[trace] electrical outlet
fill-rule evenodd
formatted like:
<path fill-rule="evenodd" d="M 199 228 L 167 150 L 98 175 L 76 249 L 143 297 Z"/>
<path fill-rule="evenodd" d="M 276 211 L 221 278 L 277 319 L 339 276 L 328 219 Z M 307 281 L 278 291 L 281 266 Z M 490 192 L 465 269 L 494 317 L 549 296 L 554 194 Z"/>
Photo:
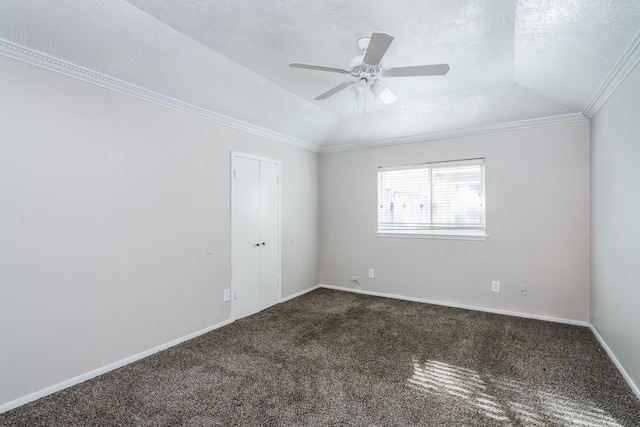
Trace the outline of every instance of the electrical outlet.
<path fill-rule="evenodd" d="M 492 292 L 496 292 L 496 293 L 500 292 L 500 282 L 498 281 L 492 281 L 491 286 L 491 288 Z"/>
<path fill-rule="evenodd" d="M 368 272 L 368 277 L 370 278 L 374 278 L 374 269 L 369 269 Z"/>
<path fill-rule="evenodd" d="M 225 289 L 223 293 L 223 301 L 230 301 L 230 289 Z"/>
<path fill-rule="evenodd" d="M 520 284 L 519 287 L 519 295 L 524 296 L 528 295 L 527 294 L 527 285 L 525 284 Z"/>
<path fill-rule="evenodd" d="M 357 277 L 356 268 L 354 267 L 352 268 L 351 281 L 357 281 Z"/>

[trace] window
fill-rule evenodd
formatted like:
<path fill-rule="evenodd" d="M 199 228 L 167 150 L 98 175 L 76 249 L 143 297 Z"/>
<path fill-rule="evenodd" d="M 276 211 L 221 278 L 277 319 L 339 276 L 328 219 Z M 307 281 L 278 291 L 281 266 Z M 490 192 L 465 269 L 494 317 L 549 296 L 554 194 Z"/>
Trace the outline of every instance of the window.
<path fill-rule="evenodd" d="M 451 238 L 486 238 L 485 223 L 484 159 L 465 160 L 390 167 L 380 167 L 378 173 L 378 235 L 405 235 L 412 237 L 447 236 Z"/>

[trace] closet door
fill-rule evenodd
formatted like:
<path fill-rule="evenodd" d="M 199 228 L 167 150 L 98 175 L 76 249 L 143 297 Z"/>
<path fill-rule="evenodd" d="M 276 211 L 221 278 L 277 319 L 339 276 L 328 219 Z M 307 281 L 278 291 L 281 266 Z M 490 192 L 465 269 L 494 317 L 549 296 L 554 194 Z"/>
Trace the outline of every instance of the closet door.
<path fill-rule="evenodd" d="M 279 171 L 279 165 L 263 160 L 260 165 L 260 239 L 261 243 L 260 252 L 260 310 L 270 307 L 280 301 L 279 274 Z"/>
<path fill-rule="evenodd" d="M 238 319 L 255 313 L 280 301 L 279 230 L 279 166 L 277 162 L 234 153 L 232 159 L 232 240 L 231 244 L 232 306 L 232 318 Z"/>
<path fill-rule="evenodd" d="M 260 164 L 258 160 L 241 157 L 234 157 L 232 176 L 232 260 L 232 316 L 237 319 L 256 313 L 259 309 L 260 251 L 259 245 L 260 231 Z"/>

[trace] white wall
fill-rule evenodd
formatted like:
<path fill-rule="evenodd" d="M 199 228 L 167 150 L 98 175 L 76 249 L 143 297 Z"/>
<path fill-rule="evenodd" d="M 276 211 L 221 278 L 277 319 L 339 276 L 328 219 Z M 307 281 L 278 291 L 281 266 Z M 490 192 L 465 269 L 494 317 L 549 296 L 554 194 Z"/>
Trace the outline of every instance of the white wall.
<path fill-rule="evenodd" d="M 311 152 L 226 127 L 0 56 L 0 303 L 0 405 L 229 319 L 229 304 L 222 301 L 223 289 L 230 287 L 230 150 L 236 150 L 282 161 L 282 275 L 283 297 L 317 284 L 319 155 Z"/>
<path fill-rule="evenodd" d="M 320 282 L 325 284 L 344 287 L 358 287 L 350 281 L 352 267 L 356 267 L 363 290 L 436 301 L 583 322 L 588 321 L 588 247 L 589 123 L 585 121 L 579 123 L 524 129 L 398 146 L 322 154 L 320 170 L 321 230 Z M 377 217 L 377 167 L 478 157 L 486 158 L 486 195 L 487 241 L 465 241 L 376 237 Z M 501 280 L 501 293 L 491 293 L 491 280 Z M 517 295 L 520 282 L 528 285 L 528 297 Z M 367 268 L 375 268 L 375 279 L 367 278 Z"/>
<path fill-rule="evenodd" d="M 640 170 L 637 163 L 640 159 L 640 69 L 637 65 L 591 120 L 591 303 L 591 322 L 635 386 L 636 394 L 640 389 L 640 310 L 638 306 L 640 295 Z"/>

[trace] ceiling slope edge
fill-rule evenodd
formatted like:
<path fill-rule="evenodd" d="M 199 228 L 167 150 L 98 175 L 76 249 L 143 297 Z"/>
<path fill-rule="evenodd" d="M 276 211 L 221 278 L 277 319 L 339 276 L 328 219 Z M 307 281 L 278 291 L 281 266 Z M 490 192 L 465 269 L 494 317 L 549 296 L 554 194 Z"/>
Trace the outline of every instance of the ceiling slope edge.
<path fill-rule="evenodd" d="M 587 118 L 591 119 L 604 104 L 630 72 L 636 67 L 640 61 L 640 32 L 638 32 L 630 45 L 623 54 L 602 84 L 586 108 L 584 114 Z"/>
<path fill-rule="evenodd" d="M 324 148 L 319 152 L 327 153 L 356 150 L 414 143 L 446 139 L 504 131 L 514 130 L 535 127 L 565 124 L 586 121 L 590 120 L 586 116 L 581 113 L 577 113 L 540 118 L 523 120 L 456 130 L 429 133 L 403 137 L 378 140 L 354 144 L 348 144 Z"/>
<path fill-rule="evenodd" d="M 321 147 L 299 139 L 214 112 L 178 100 L 91 70 L 50 56 L 0 38 L 0 55 L 8 57 L 61 74 L 153 103 L 162 106 L 219 124 L 234 128 L 317 153 L 321 152 Z"/>

